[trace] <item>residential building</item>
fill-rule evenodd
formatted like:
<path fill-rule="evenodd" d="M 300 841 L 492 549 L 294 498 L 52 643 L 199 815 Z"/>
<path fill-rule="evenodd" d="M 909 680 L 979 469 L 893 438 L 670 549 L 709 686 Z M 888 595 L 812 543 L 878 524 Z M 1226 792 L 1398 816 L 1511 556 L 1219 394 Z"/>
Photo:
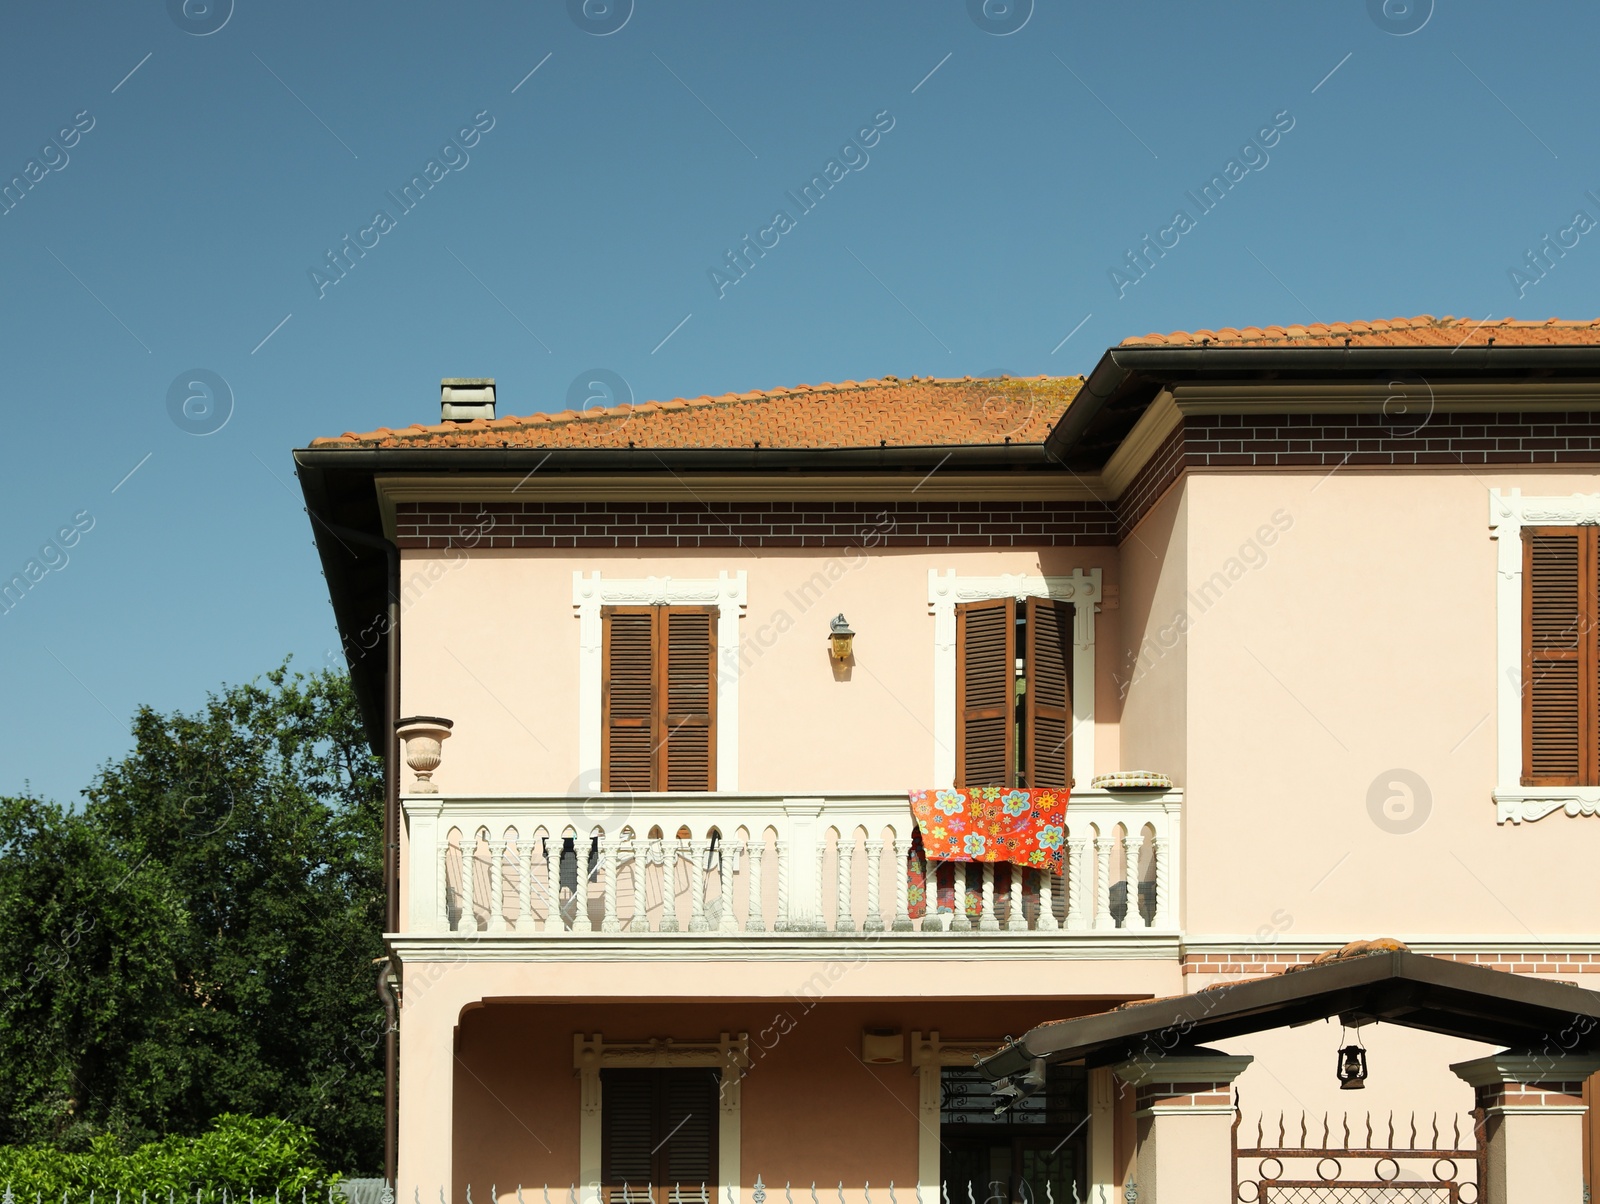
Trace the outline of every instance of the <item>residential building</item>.
<path fill-rule="evenodd" d="M 1360 938 L 1394 937 L 1415 953 L 1547 979 L 1600 983 L 1595 857 L 1600 851 L 1600 322 L 1419 319 L 1146 336 L 1109 349 L 1087 378 L 886 379 L 500 418 L 492 380 L 444 381 L 439 423 L 317 440 L 295 455 L 340 630 L 373 740 L 392 766 L 390 933 L 399 996 L 398 1183 L 404 1197 L 576 1184 L 586 1200 L 762 1199 L 785 1183 L 826 1185 L 852 1202 L 953 1189 L 1027 1200 L 1124 1191 L 1137 1178 L 1150 1107 L 1110 1066 L 1051 1066 L 1039 1092 L 1000 1117 L 975 1060 L 1037 1025 L 1279 971 Z M 1449 1120 L 1473 1110 L 1475 1086 L 1450 1069 L 1499 1047 L 1381 1020 L 1341 1034 L 1338 1021 L 1219 1039 L 1234 1069 L 1188 1104 L 1269 1119 L 1360 1109 Z M 927 863 L 910 794 L 995 786 L 1033 806 L 1068 794 L 1061 842 L 1036 827 L 1043 864 Z M 1363 1096 L 1339 1093 L 1335 1052 L 1358 1043 L 1370 1062 Z M 1543 1051 L 1581 1079 L 1590 1028 Z M 1596 1139 L 1582 1103 L 1556 1094 L 1591 1151 Z"/>

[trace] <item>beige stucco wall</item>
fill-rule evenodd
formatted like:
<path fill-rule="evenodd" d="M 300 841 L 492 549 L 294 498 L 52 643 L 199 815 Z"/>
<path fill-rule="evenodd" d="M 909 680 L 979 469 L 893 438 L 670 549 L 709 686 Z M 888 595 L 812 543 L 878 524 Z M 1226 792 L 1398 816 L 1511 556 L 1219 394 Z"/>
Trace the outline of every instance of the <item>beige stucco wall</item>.
<path fill-rule="evenodd" d="M 1252 934 L 1266 924 L 1294 934 L 1502 934 L 1524 937 L 1596 931 L 1595 857 L 1600 851 L 1600 822 L 1557 814 L 1537 823 L 1499 826 L 1491 796 L 1496 774 L 1495 546 L 1488 527 L 1489 489 L 1521 487 L 1527 494 L 1560 495 L 1600 490 L 1600 475 L 1571 472 L 1359 472 L 1347 468 L 1330 474 L 1197 474 L 1187 484 L 1190 596 L 1213 574 L 1244 563 L 1244 572 L 1203 609 L 1192 604 L 1188 642 L 1188 746 L 1186 792 L 1187 930 L 1192 934 Z M 1396 767 L 1419 774 L 1432 798 L 1425 823 L 1399 834 L 1369 814 L 1369 790 L 1377 780 L 1381 796 Z"/>
<path fill-rule="evenodd" d="M 1180 788 L 1186 781 L 1188 676 L 1183 617 L 1188 580 L 1188 530 L 1186 493 L 1182 484 L 1168 492 L 1137 525 L 1122 546 L 1118 619 L 1121 642 L 1103 647 L 1118 700 L 1106 713 L 1119 733 L 1121 769 L 1148 769 L 1167 774 Z"/>
<path fill-rule="evenodd" d="M 1332 473 L 1195 473 L 1163 498 L 1120 549 L 904 550 L 869 549 L 672 551 L 635 554 L 480 550 L 404 554 L 403 710 L 457 721 L 436 779 L 446 794 L 569 794 L 594 766 L 578 765 L 578 621 L 571 601 L 574 571 L 611 578 L 748 576 L 748 611 L 740 623 L 739 790 L 794 795 L 909 788 L 933 782 L 934 620 L 928 605 L 929 570 L 973 576 L 1103 569 L 1106 601 L 1096 618 L 1096 771 L 1150 767 L 1184 785 L 1184 925 L 1191 934 L 1541 934 L 1593 932 L 1596 894 L 1588 868 L 1600 847 L 1600 823 L 1558 815 L 1518 827 L 1497 825 L 1490 794 L 1495 778 L 1495 546 L 1487 525 L 1489 487 L 1559 495 L 1600 490 L 1600 475 L 1565 470 L 1364 472 L 1346 467 Z M 1388 769 L 1419 774 L 1432 798 L 1426 824 L 1403 835 L 1372 819 L 1367 792 Z M 857 630 L 854 669 L 841 675 L 827 657 L 827 620 L 842 610 Z"/>
<path fill-rule="evenodd" d="M 405 553 L 403 710 L 456 720 L 437 780 L 447 795 L 569 793 L 578 773 L 578 640 L 571 575 L 711 577 L 744 569 L 750 577 L 741 674 L 740 791 L 806 795 L 931 784 L 933 621 L 927 602 L 929 569 L 974 576 L 1104 569 L 1107 602 L 1097 617 L 1096 769 L 1160 769 L 1185 787 L 1183 925 L 1191 938 L 1222 937 L 1245 949 L 1378 935 L 1547 940 L 1596 932 L 1600 820 L 1559 815 L 1517 826 L 1496 823 L 1496 546 L 1487 527 L 1489 488 L 1552 496 L 1600 492 L 1600 475 L 1562 470 L 1366 472 L 1196 473 L 1160 501 L 1121 549 L 884 551 L 528 552 Z M 777 997 L 816 968 L 752 961 L 529 961 L 516 967 L 462 963 L 422 991 L 408 966 L 405 1151 L 454 1140 L 456 1179 L 567 1183 L 576 1173 L 577 1089 L 570 1072 L 573 1031 L 702 1037 L 766 1025 Z M 1172 961 L 1024 962 L 910 964 L 873 956 L 852 972 L 849 1001 L 835 997 L 746 1091 L 745 1169 L 809 1182 L 817 1148 L 842 1159 L 834 1176 L 913 1181 L 915 1112 L 915 1081 L 905 1067 L 867 1071 L 844 1056 L 863 1022 L 941 1029 L 959 1038 L 1020 1030 L 1069 1012 L 1065 1004 L 1004 1002 L 1006 990 L 1109 997 L 1193 990 Z M 1366 1093 L 1336 1093 L 1332 1071 L 1338 1026 L 1317 1025 L 1222 1043 L 1258 1059 L 1239 1081 L 1246 1111 L 1464 1109 L 1472 1096 L 1447 1068 L 1487 1047 L 1381 1027 L 1365 1032 L 1374 1077 Z M 1398 768 L 1418 774 L 1429 796 L 1426 822 L 1406 834 L 1372 816 L 1368 793 Z M 827 620 L 842 610 L 857 630 L 855 669 L 842 681 L 826 657 Z M 469 1012 L 460 1027 L 460 1063 L 446 1052 L 463 1003 L 503 997 L 640 1002 L 499 1004 Z M 936 999 L 941 980 L 996 995 L 958 1015 Z M 453 1140 L 426 1111 L 434 1089 L 459 1102 Z M 838 580 L 803 603 L 799 587 L 833 560 Z M 865 1131 L 888 1135 L 869 1159 L 852 1153 Z M 800 1121 L 774 1121 L 789 1098 L 801 1102 Z M 688 1004 L 697 994 L 769 1001 Z"/>
<path fill-rule="evenodd" d="M 1104 568 L 1106 589 L 1115 589 L 1117 552 L 1111 548 L 908 551 L 873 549 L 733 550 L 631 554 L 480 550 L 404 554 L 402 711 L 444 716 L 456 721 L 435 781 L 448 794 L 567 793 L 586 766 L 578 765 L 578 624 L 573 604 L 573 572 L 601 572 L 605 578 L 717 578 L 720 572 L 748 572 L 748 607 L 741 624 L 739 790 L 795 794 L 932 786 L 934 619 L 927 604 L 930 569 L 978 577 L 1004 574 L 1069 575 L 1075 569 Z M 844 680 L 833 671 L 827 640 L 829 619 L 843 611 L 856 631 L 853 669 Z M 1115 714 L 1116 686 L 1106 665 L 1097 663 L 1097 708 Z M 1117 612 L 1109 609 L 1097 616 L 1099 647 L 1118 648 Z M 1115 740 L 1096 750 L 1099 768 L 1114 767 Z M 828 589 L 806 586 L 820 572 Z"/>
<path fill-rule="evenodd" d="M 720 1032 L 751 1034 L 753 1063 L 741 1083 L 741 1177 L 747 1190 L 759 1173 L 770 1191 L 787 1182 L 837 1189 L 841 1180 L 855 1201 L 866 1182 L 881 1202 L 892 1180 L 905 1201 L 915 1197 L 918 1143 L 918 1081 L 909 1061 L 909 1035 L 914 1030 L 938 1030 L 946 1040 L 991 1039 L 1086 1009 L 1082 1004 L 963 1004 L 939 1002 L 822 1003 L 809 1010 L 788 1000 L 761 1004 L 567 1005 L 493 1004 L 467 1012 L 461 1019 L 455 1075 L 454 1198 L 463 1200 L 469 1179 L 476 1194 L 496 1183 L 502 1199 L 514 1200 L 515 1185 L 568 1185 L 578 1178 L 579 1086 L 572 1072 L 573 1035 L 601 1033 L 616 1042 L 662 1036 L 715 1041 Z M 862 1028 L 900 1029 L 907 1039 L 907 1062 L 867 1066 L 859 1057 Z"/>

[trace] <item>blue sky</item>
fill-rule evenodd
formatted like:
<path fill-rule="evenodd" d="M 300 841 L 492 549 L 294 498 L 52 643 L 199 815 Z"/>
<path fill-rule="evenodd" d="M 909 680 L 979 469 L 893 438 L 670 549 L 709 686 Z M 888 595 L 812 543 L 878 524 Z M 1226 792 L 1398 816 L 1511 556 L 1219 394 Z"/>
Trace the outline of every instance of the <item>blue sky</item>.
<path fill-rule="evenodd" d="M 1593 317 L 1600 230 L 1575 245 L 1520 297 L 1510 270 L 1581 208 L 1600 221 L 1600 162 L 1592 138 L 1600 9 L 1584 3 L 1497 5 L 1437 1 L 1068 5 L 1038 0 L 761 3 L 590 0 L 585 4 L 316 4 L 298 0 L 63 0 L 11 7 L 0 47 L 0 178 L 28 183 L 0 219 L 0 318 L 9 426 L 0 447 L 0 577 L 53 564 L 0 620 L 5 748 L 0 788 L 73 800 L 99 764 L 126 751 L 133 707 L 193 708 L 219 683 L 253 678 L 290 652 L 301 667 L 326 664 L 338 644 L 289 455 L 317 435 L 436 419 L 440 376 L 496 376 L 502 414 L 564 409 L 573 383 L 606 368 L 636 400 L 898 374 L 1081 373 L 1121 337 L 1155 330 L 1413 315 Z M 743 237 L 770 228 L 780 208 L 793 223 L 734 285 L 711 276 Z M 785 198 L 836 159 L 857 164 L 810 213 Z M 1232 161 L 1252 167 L 1210 212 L 1188 197 Z M 1170 249 L 1125 287 L 1111 273 L 1164 228 Z M 312 276 L 346 237 L 373 245 L 333 284 Z M 410 212 L 387 197 L 433 161 L 440 179 Z M 199 368 L 218 378 L 214 405 L 168 394 Z"/>

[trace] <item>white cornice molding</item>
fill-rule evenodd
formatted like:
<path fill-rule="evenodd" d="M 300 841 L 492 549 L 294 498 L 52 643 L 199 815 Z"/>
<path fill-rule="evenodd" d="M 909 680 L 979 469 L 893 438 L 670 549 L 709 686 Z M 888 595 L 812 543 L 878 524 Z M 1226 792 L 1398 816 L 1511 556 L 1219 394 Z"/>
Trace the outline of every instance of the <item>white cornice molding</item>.
<path fill-rule="evenodd" d="M 729 962 L 811 962 L 889 960 L 904 962 L 1061 961 L 1140 961 L 1173 964 L 1179 955 L 1180 938 L 1172 932 L 1143 935 L 1128 930 L 949 934 L 937 932 L 880 932 L 869 936 L 828 933 L 767 932 L 721 935 L 713 933 L 565 933 L 546 936 L 541 933 L 389 933 L 384 938 L 403 963 L 498 963 L 517 964 L 563 962 L 620 963 L 701 962 L 725 965 Z M 979 996 L 993 990 L 992 984 L 975 983 L 972 993 Z"/>
<path fill-rule="evenodd" d="M 1132 1086 L 1143 1086 L 1149 1084 L 1232 1083 L 1255 1059 L 1250 1055 L 1230 1055 L 1219 1053 L 1188 1052 L 1162 1055 L 1158 1058 L 1136 1057 L 1111 1068 L 1118 1079 Z"/>
<path fill-rule="evenodd" d="M 1527 788 L 1520 783 L 1524 758 L 1522 709 L 1523 557 L 1522 527 L 1533 525 L 1580 526 L 1600 524 L 1600 493 L 1525 498 L 1519 489 L 1489 489 L 1489 532 L 1496 545 L 1496 786 L 1492 794 L 1499 824 L 1533 822 L 1559 812 L 1571 817 L 1594 815 L 1600 810 L 1600 787 Z"/>
<path fill-rule="evenodd" d="M 379 497 L 392 509 L 395 502 L 607 501 L 612 502 L 680 501 L 792 501 L 815 500 L 870 501 L 1043 500 L 1097 500 L 1107 496 L 1098 474 L 965 472 L 939 474 L 843 473 L 681 474 L 677 473 L 478 475 L 459 474 L 378 476 L 374 481 Z"/>
<path fill-rule="evenodd" d="M 1119 498 L 1138 473 L 1182 420 L 1182 415 L 1174 401 L 1173 392 L 1164 390 L 1158 395 L 1104 465 L 1100 477 L 1106 496 L 1113 499 Z"/>
<path fill-rule="evenodd" d="M 1074 634 L 1072 696 L 1073 716 L 1071 773 L 1075 780 L 1087 783 L 1094 777 L 1095 615 L 1104 599 L 1101 568 L 1094 568 L 1060 576 L 1009 574 L 997 576 L 960 576 L 954 568 L 945 573 L 929 569 L 929 609 L 935 620 L 934 643 L 934 745 L 933 786 L 946 787 L 954 784 L 956 736 L 956 608 L 957 603 L 992 599 L 1040 597 L 1068 601 L 1074 603 Z"/>
<path fill-rule="evenodd" d="M 1592 1054 L 1574 1054 L 1553 1053 L 1527 1054 L 1505 1051 L 1450 1065 L 1450 1070 L 1459 1078 L 1474 1088 L 1497 1086 L 1503 1084 L 1525 1085 L 1559 1081 L 1582 1081 L 1600 1069 L 1600 1057 Z M 1555 1113 L 1565 1110 L 1562 1106 L 1524 1105 L 1500 1105 L 1503 1109 L 1513 1111 L 1529 1110 L 1544 1113 Z"/>
<path fill-rule="evenodd" d="M 1429 384 L 1419 374 L 1393 370 L 1371 384 L 1292 385 L 1268 382 L 1176 386 L 1173 390 L 1174 401 L 1182 414 L 1242 414 L 1284 412 L 1358 413 L 1373 412 L 1390 414 L 1402 428 L 1414 414 L 1419 425 L 1430 412 L 1535 412 L 1600 410 L 1600 386 L 1589 384 Z"/>
<path fill-rule="evenodd" d="M 596 791 L 599 787 L 602 741 L 603 605 L 714 605 L 718 607 L 717 640 L 717 785 L 720 790 L 737 791 L 739 726 L 738 624 L 747 607 L 747 571 L 721 572 L 717 579 L 694 579 L 669 577 L 604 578 L 597 569 L 587 575 L 578 570 L 573 573 L 573 606 L 579 619 L 578 766 L 580 779 L 594 773 Z"/>

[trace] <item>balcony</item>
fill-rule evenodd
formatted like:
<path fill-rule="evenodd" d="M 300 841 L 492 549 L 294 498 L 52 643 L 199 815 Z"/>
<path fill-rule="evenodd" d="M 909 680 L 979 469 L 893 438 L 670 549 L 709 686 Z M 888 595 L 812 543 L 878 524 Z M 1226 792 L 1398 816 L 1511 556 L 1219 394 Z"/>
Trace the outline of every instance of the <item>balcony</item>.
<path fill-rule="evenodd" d="M 581 944 L 595 957 L 647 949 L 651 956 L 691 955 L 691 945 L 714 956 L 718 942 L 810 943 L 822 939 L 873 937 L 970 958 L 975 939 L 1021 942 L 1042 956 L 1129 956 L 1150 945 L 1176 946 L 1181 792 L 1074 791 L 1068 808 L 1065 871 L 1054 875 L 993 865 L 934 867 L 924 888 L 922 864 L 912 858 L 913 823 L 905 793 L 862 793 L 813 797 L 731 794 L 467 797 L 410 795 L 402 800 L 408 824 L 407 935 L 483 945 L 536 943 L 549 955 Z"/>

